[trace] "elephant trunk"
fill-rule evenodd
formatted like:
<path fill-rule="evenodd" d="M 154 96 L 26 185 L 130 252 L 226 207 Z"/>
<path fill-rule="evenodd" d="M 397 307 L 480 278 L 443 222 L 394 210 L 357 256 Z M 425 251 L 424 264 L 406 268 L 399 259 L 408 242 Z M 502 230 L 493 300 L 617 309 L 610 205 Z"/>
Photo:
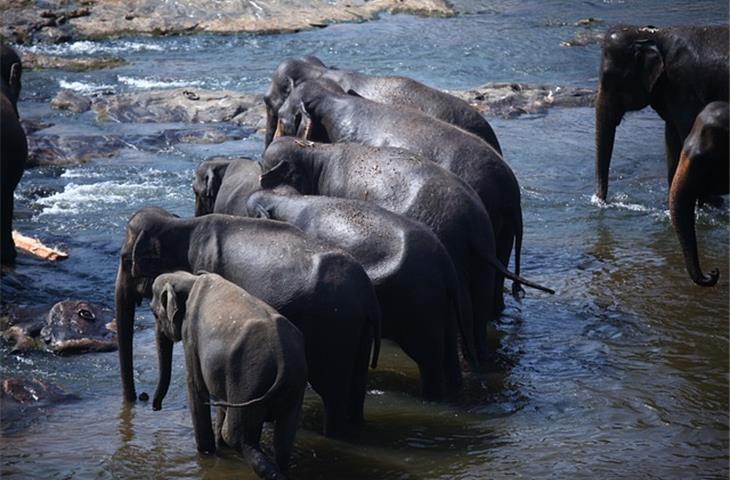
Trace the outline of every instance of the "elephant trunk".
<path fill-rule="evenodd" d="M 115 301 L 119 358 L 124 400 L 131 402 L 136 401 L 136 395 L 133 374 L 133 336 L 135 305 L 137 296 L 129 270 L 125 266 L 120 260 L 120 265 L 118 270 L 115 289 Z"/>
<path fill-rule="evenodd" d="M 622 113 L 616 111 L 615 107 L 611 107 L 611 101 L 603 90 L 599 90 L 596 100 L 596 193 L 598 199 L 605 202 L 607 196 L 608 184 L 609 170 L 613 149 L 616 129 L 622 117 Z"/>
<path fill-rule="evenodd" d="M 671 219 L 683 252 L 686 268 L 692 280 L 698 285 L 708 287 L 714 286 L 718 280 L 720 272 L 716 269 L 712 270 L 708 276 L 703 273 L 699 264 L 695 226 L 695 205 L 698 195 L 697 190 L 693 184 L 689 158 L 683 150 L 670 190 L 669 203 Z"/>
<path fill-rule="evenodd" d="M 173 343 L 162 330 L 158 323 L 156 335 L 158 354 L 159 380 L 153 399 L 153 410 L 161 410 L 162 401 L 166 395 L 169 388 L 171 377 L 173 350 Z"/>
<path fill-rule="evenodd" d="M 197 194 L 195 196 L 195 217 L 197 217 L 208 214 L 213 213 L 214 209 L 214 199 L 210 197 L 203 197 Z"/>

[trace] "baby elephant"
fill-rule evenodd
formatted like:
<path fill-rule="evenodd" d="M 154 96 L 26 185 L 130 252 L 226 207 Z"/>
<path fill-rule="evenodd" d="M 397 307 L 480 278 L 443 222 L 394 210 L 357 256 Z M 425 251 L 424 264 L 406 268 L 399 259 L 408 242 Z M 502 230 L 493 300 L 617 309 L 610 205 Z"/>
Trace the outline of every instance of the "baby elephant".
<path fill-rule="evenodd" d="M 189 402 L 198 451 L 214 453 L 217 445 L 225 444 L 241 452 L 260 477 L 269 479 L 284 478 L 296 434 L 307 377 L 303 335 L 297 328 L 270 306 L 217 274 L 194 275 L 184 271 L 159 275 L 154 281 L 151 308 L 156 318 L 160 378 L 153 402 L 153 409 L 158 410 L 170 384 L 173 342 L 183 340 L 186 361 Z M 260 447 L 260 437 L 264 421 L 275 421 L 274 434 L 275 465 L 264 455 Z M 219 407 L 214 438 L 211 418 L 210 405 Z"/>

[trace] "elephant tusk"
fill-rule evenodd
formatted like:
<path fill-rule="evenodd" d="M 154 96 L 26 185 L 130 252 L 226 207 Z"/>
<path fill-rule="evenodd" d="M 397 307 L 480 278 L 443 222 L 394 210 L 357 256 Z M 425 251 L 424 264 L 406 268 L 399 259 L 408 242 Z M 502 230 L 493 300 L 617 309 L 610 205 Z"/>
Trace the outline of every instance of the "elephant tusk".
<path fill-rule="evenodd" d="M 311 134 L 312 127 L 312 123 L 313 123 L 311 119 L 308 118 L 304 121 L 306 121 L 305 127 L 302 138 L 306 141 L 309 141 Z"/>
<path fill-rule="evenodd" d="M 283 123 L 280 118 L 277 122 L 277 126 L 276 130 L 274 134 L 274 138 L 278 138 L 279 137 L 284 136 L 284 130 Z"/>

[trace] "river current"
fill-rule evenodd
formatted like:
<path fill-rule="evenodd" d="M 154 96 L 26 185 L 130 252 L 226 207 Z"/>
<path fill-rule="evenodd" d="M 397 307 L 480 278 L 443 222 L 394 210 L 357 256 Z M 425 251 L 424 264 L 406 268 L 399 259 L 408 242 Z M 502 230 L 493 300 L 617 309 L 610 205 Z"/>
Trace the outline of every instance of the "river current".
<path fill-rule="evenodd" d="M 520 304 L 508 297 L 507 309 L 491 331 L 499 359 L 487 375 L 466 375 L 464 391 L 456 401 L 428 403 L 419 398 L 416 366 L 392 344 L 386 344 L 379 368 L 371 373 L 364 427 L 352 440 L 334 442 L 318 434 L 323 410 L 316 395 L 307 395 L 290 471 L 292 479 L 663 478 L 726 478 L 728 474 L 728 307 L 730 270 L 727 207 L 699 211 L 697 228 L 704 268 L 720 267 L 722 277 L 715 288 L 700 288 L 689 281 L 668 214 L 662 122 L 651 109 L 628 114 L 618 130 L 607 206 L 592 203 L 594 187 L 594 109 L 556 107 L 543 114 L 489 119 L 521 186 L 525 228 L 522 274 L 558 291 L 554 297 L 530 290 Z M 48 102 L 61 89 L 122 92 L 174 86 L 264 92 L 275 66 L 289 55 L 314 54 L 330 65 L 371 73 L 407 75 L 442 89 L 467 89 L 490 81 L 595 87 L 600 50 L 596 44 L 570 48 L 559 45 L 584 29 L 573 24 L 590 16 L 604 21 L 595 30 L 614 24 L 728 24 L 727 1 L 539 1 L 459 2 L 460 15 L 448 19 L 383 14 L 378 20 L 282 35 L 197 35 L 173 37 L 136 37 L 25 48 L 43 53 L 123 56 L 129 63 L 113 69 L 79 73 L 56 70 L 28 71 L 19 108 L 22 117 L 54 123 L 44 133 L 66 137 L 115 134 L 146 135 L 176 125 L 97 123 L 91 113 L 77 116 L 51 109 Z M 45 377 L 81 398 L 2 422 L 1 478 L 254 478 L 253 473 L 233 450 L 212 457 L 197 455 L 187 408 L 182 346 L 176 345 L 172 385 L 162 412 L 153 412 L 148 402 L 129 408 L 122 403 L 116 352 L 63 357 L 42 353 L 16 355 L 4 343 L 0 348 L 0 376 Z M 17 189 L 15 229 L 70 251 L 69 260 L 50 264 L 20 254 L 16 270 L 2 279 L 2 300 L 23 309 L 76 297 L 112 307 L 118 255 L 127 218 L 142 206 L 160 206 L 185 217 L 193 214 L 192 173 L 199 162 L 213 155 L 261 155 L 263 136 L 231 124 L 230 131 L 242 139 L 216 144 L 177 144 L 151 148 L 135 144 L 78 166 L 30 168 Z M 136 311 L 135 372 L 138 390 L 152 392 L 158 375 L 152 318 L 146 302 Z"/>

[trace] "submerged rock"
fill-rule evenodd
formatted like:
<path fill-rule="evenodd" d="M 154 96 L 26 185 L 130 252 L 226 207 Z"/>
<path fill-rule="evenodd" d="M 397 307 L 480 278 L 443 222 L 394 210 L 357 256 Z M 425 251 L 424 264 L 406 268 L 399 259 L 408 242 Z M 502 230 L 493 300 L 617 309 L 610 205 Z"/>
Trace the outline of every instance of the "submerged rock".
<path fill-rule="evenodd" d="M 33 53 L 32 52 L 22 51 L 22 57 L 23 67 L 29 69 L 61 69 L 79 72 L 100 69 L 117 67 L 126 63 L 126 60 L 116 57 L 87 57 L 83 58 L 75 57 L 66 57 Z"/>
<path fill-rule="evenodd" d="M 545 113 L 549 107 L 587 107 L 593 105 L 596 94 L 594 90 L 583 88 L 523 84 L 513 83 L 488 83 L 475 89 L 464 91 L 451 91 L 450 93 L 466 101 L 485 115 L 509 118 L 524 114 Z"/>
<path fill-rule="evenodd" d="M 569 47 L 584 46 L 594 44 L 600 44 L 603 40 L 605 32 L 601 31 L 582 31 L 577 33 L 574 38 L 566 41 L 561 42 L 561 46 L 565 47 Z"/>
<path fill-rule="evenodd" d="M 9 319 L 3 333 L 4 338 L 14 344 L 13 351 L 24 351 L 36 349 L 44 349 L 57 353 L 76 353 L 112 351 L 117 349 L 116 328 L 111 311 L 90 302 L 84 301 L 66 300 L 55 304 L 45 317 L 30 316 L 29 318 Z"/>
<path fill-rule="evenodd" d="M 0 430 L 6 431 L 15 430 L 28 426 L 44 407 L 60 403 L 79 400 L 78 396 L 68 393 L 58 386 L 46 380 L 35 378 L 27 379 L 16 377 L 0 379 L 0 420 Z"/>
<path fill-rule="evenodd" d="M 372 20 L 381 12 L 449 16 L 456 13 L 445 0 L 349 0 L 334 2 L 319 0 L 262 0 L 239 2 L 216 2 L 213 6 L 209 0 L 178 0 L 174 2 L 161 2 L 157 0 L 83 0 L 79 2 L 56 0 L 41 2 L 10 0 L 0 0 L 0 8 L 3 12 L 3 21 L 0 30 L 1 35 L 18 43 L 33 41 L 57 42 L 75 39 L 89 39 L 123 35 L 154 34 L 160 35 L 193 32 L 233 33 L 238 32 L 264 33 L 287 32 L 323 27 L 330 23 Z"/>

